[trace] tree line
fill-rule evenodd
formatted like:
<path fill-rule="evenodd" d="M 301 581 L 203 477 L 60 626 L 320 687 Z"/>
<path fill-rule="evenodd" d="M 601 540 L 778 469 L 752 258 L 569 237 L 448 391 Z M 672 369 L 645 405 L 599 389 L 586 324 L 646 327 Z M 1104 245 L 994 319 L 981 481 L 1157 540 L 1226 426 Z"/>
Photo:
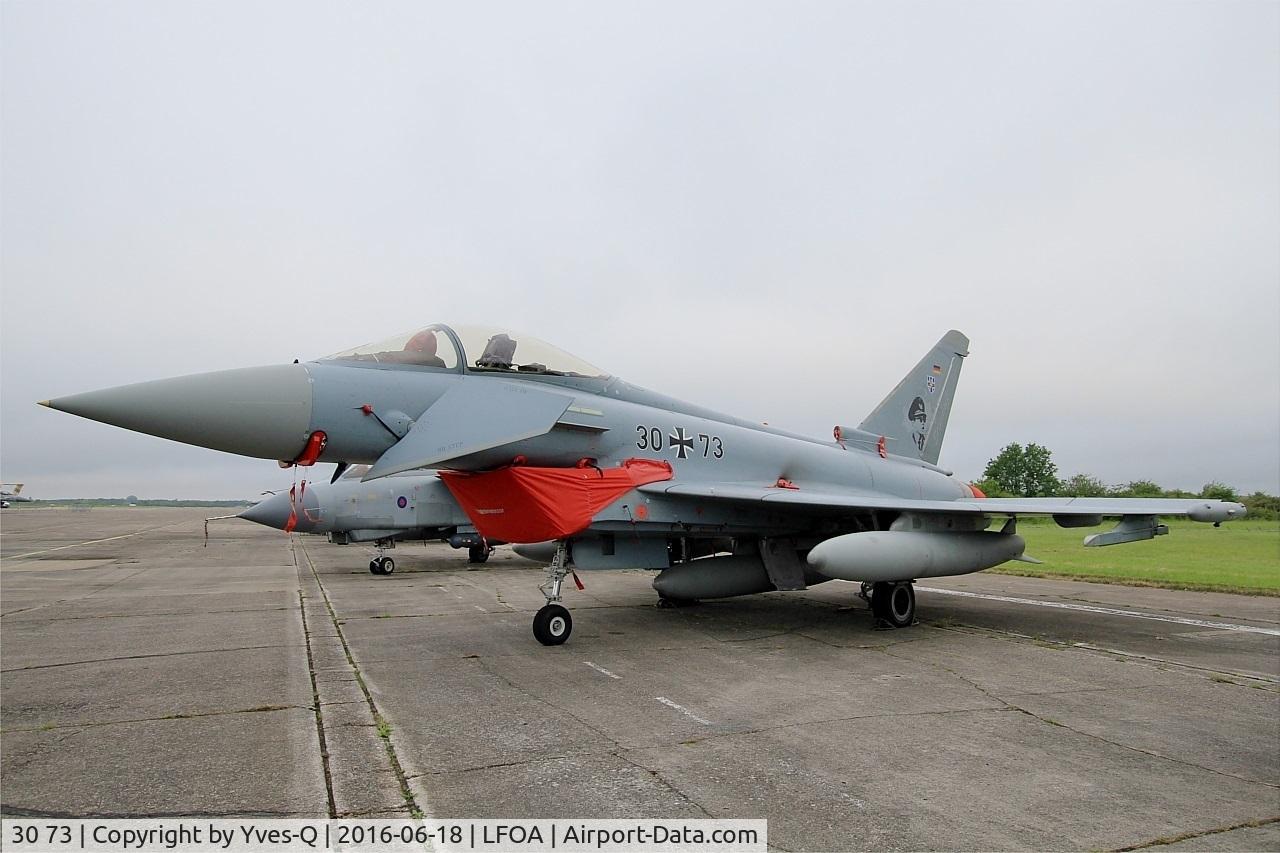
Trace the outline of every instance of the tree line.
<path fill-rule="evenodd" d="M 1166 489 L 1148 479 L 1110 486 L 1092 475 L 1078 473 L 1061 480 L 1050 450 L 1035 443 L 1022 444 L 1014 443 L 1003 448 L 997 456 L 988 462 L 982 480 L 974 484 L 990 497 L 1091 497 L 1202 498 L 1242 502 L 1247 507 L 1251 518 L 1280 519 L 1280 498 L 1262 492 L 1241 496 L 1231 486 L 1216 481 L 1205 484 L 1198 494 L 1180 489 Z"/>

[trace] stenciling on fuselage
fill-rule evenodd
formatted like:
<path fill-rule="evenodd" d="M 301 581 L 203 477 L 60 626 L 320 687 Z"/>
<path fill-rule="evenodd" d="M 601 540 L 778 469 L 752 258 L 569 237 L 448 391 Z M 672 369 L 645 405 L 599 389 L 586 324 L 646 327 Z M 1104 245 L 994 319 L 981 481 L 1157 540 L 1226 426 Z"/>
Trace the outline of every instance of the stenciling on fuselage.
<path fill-rule="evenodd" d="M 672 428 L 668 431 L 656 426 L 636 425 L 637 439 L 636 446 L 639 450 L 662 453 L 665 449 L 676 454 L 676 458 L 683 460 L 693 457 L 710 458 L 718 460 L 723 458 L 725 454 L 723 439 L 719 436 L 706 433 L 688 434 L 683 426 Z"/>

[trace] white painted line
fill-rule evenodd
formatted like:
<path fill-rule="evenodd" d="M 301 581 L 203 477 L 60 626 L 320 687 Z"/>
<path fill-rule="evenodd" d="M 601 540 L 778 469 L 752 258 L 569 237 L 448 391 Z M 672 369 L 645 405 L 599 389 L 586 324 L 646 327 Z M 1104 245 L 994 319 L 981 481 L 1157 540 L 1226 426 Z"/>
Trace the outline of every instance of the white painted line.
<path fill-rule="evenodd" d="M 657 701 L 676 710 L 701 724 L 711 726 L 711 722 L 694 714 L 686 708 L 664 697 L 655 697 Z"/>
<path fill-rule="evenodd" d="M 1223 674 L 1247 680 L 1273 684 L 1280 684 L 1280 679 L 1262 674 L 1252 674 L 1231 670 L 1222 670 L 1188 664 L 1178 661 L 1144 655 L 1082 642 L 1072 643 L 1074 648 L 1079 648 L 1156 663 L 1171 665 L 1191 670 L 1213 674 Z"/>
<path fill-rule="evenodd" d="M 584 661 L 585 664 L 591 668 L 611 678 L 620 680 L 621 677 L 606 669 L 590 661 Z"/>
<path fill-rule="evenodd" d="M 131 533 L 65 545 L 38 551 L 15 555 L 5 558 L 9 560 L 15 560 L 68 549 L 129 538 L 151 532 L 177 526 L 181 524 L 190 523 L 184 521 L 145 529 Z"/>
<path fill-rule="evenodd" d="M 1028 599 L 1006 596 L 982 594 L 956 590 L 916 586 L 919 591 L 1052 608 L 1121 616 L 1216 629 L 1259 634 L 1270 636 L 1280 636 L 1280 630 L 1253 626 L 1155 614 L 1089 605 Z"/>
<path fill-rule="evenodd" d="M 473 605 L 478 611 L 483 612 L 487 612 L 484 608 L 478 605 Z"/>

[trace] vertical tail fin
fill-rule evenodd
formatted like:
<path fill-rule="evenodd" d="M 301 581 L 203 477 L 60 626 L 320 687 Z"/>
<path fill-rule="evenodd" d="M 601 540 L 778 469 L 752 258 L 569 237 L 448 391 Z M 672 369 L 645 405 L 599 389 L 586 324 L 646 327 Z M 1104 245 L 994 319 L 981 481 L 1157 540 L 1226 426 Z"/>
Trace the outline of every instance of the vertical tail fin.
<path fill-rule="evenodd" d="M 963 360 L 968 353 L 969 339 L 959 331 L 950 330 L 939 341 L 860 425 L 859 429 L 871 434 L 885 436 L 888 451 L 897 455 L 915 457 L 931 464 L 937 464 Z"/>

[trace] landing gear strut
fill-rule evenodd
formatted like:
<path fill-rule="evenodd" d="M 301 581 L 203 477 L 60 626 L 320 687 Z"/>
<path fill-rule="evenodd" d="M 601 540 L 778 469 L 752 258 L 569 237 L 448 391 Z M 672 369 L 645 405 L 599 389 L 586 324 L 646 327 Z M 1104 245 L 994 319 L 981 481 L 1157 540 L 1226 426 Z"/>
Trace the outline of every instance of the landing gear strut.
<path fill-rule="evenodd" d="M 915 613 L 916 607 L 914 589 L 911 581 L 877 582 L 871 586 L 870 601 L 877 629 L 890 629 L 906 627 L 915 624 Z"/>
<path fill-rule="evenodd" d="M 369 563 L 369 572 L 376 575 L 387 575 L 392 573 L 395 568 L 395 561 L 390 557 L 385 555 L 385 551 L 394 547 L 394 541 L 390 539 L 384 539 L 375 541 L 378 553 Z"/>
<path fill-rule="evenodd" d="M 563 644 L 570 636 L 572 629 L 572 619 L 568 610 L 558 603 L 561 599 L 561 588 L 564 579 L 569 572 L 568 565 L 568 547 L 566 542 L 562 541 L 557 544 L 557 550 L 548 569 L 548 579 L 539 588 L 547 600 L 547 604 L 538 611 L 533 622 L 533 631 L 536 639 L 545 646 Z"/>

